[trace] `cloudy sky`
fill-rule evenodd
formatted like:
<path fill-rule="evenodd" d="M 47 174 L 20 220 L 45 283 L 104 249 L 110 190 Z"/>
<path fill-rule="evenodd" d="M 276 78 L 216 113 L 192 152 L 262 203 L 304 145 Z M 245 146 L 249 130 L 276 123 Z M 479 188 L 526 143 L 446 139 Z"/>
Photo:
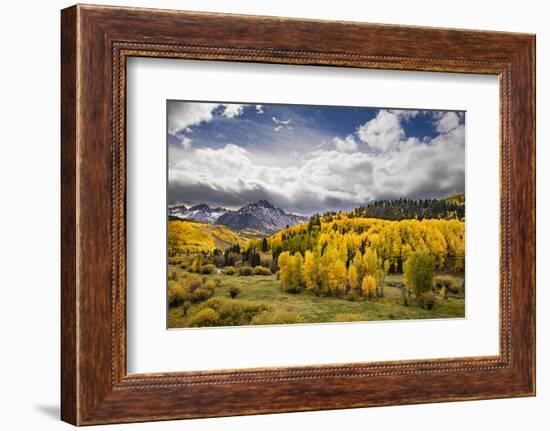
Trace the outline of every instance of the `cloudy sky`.
<path fill-rule="evenodd" d="M 168 101 L 168 201 L 170 205 L 178 203 L 193 205 L 201 203 L 235 209 L 254 201 L 265 199 L 287 211 L 306 215 L 329 210 L 349 210 L 372 200 L 388 198 L 440 198 L 465 191 L 465 144 L 464 113 L 448 111 L 422 111 L 370 108 L 263 104 L 240 104 Z"/>

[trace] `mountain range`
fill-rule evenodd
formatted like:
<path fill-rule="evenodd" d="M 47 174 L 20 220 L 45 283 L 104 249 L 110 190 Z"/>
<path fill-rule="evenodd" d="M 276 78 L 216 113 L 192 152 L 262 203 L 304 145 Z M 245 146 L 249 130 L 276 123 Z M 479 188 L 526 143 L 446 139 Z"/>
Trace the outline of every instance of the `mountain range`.
<path fill-rule="evenodd" d="M 272 204 L 265 200 L 260 201 L 246 205 L 237 210 L 233 211 L 222 207 L 212 208 L 206 204 L 202 204 L 187 208 L 183 205 L 177 205 L 169 208 L 169 215 L 171 219 L 190 220 L 213 224 L 220 224 L 226 226 L 233 231 L 248 232 L 268 235 L 279 231 L 287 227 L 307 222 L 310 218 L 290 213 L 286 213 L 283 209 L 274 207 Z"/>
<path fill-rule="evenodd" d="M 205 204 L 201 204 L 188 208 L 184 205 L 177 205 L 169 208 L 169 216 L 183 220 L 191 220 L 205 223 L 214 224 L 219 217 L 229 212 L 230 210 L 220 207 L 212 208 Z"/>

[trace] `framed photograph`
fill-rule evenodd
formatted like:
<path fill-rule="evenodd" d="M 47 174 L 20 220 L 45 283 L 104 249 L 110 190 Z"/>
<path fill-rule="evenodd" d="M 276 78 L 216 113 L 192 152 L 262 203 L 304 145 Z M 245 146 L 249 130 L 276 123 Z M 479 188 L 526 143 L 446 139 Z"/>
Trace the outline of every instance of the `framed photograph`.
<path fill-rule="evenodd" d="M 535 39 L 534 35 L 79 5 L 62 10 L 62 420 L 81 425 L 527 396 L 535 395 Z"/>
<path fill-rule="evenodd" d="M 168 278 L 168 328 L 184 328 L 304 323 L 302 324 L 465 317 L 465 112 L 409 110 L 359 107 L 233 103 L 169 100 L 166 109 L 168 117 L 168 226 L 167 230 Z"/>

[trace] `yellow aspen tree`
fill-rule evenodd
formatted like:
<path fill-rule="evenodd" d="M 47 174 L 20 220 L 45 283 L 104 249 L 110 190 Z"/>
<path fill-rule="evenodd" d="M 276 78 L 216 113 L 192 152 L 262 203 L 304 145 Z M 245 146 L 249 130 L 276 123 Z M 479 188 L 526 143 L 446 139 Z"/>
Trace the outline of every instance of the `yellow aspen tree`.
<path fill-rule="evenodd" d="M 321 256 L 320 261 L 318 268 L 318 274 L 320 285 L 321 291 L 328 293 L 332 293 L 333 284 L 333 277 L 331 273 L 333 263 L 339 259 L 338 250 L 333 246 L 329 244 L 326 249 L 324 254 Z"/>
<path fill-rule="evenodd" d="M 416 251 L 410 255 L 404 265 L 404 272 L 407 288 L 414 291 L 417 298 L 421 296 L 422 293 L 431 292 L 433 283 L 434 271 L 434 257 L 426 250 L 422 250 L 420 251 Z"/>
<path fill-rule="evenodd" d="M 290 267 L 292 258 L 290 254 L 286 251 L 280 254 L 278 258 L 279 276 L 280 281 L 282 289 L 286 291 L 289 289 L 290 280 L 292 271 Z"/>
<path fill-rule="evenodd" d="M 346 236 L 341 236 L 341 240 L 339 248 L 339 256 L 340 260 L 346 263 L 347 261 L 348 254 L 347 241 L 345 237 Z"/>
<path fill-rule="evenodd" d="M 445 258 L 447 254 L 447 244 L 444 237 L 440 231 L 429 221 L 425 221 L 425 242 L 428 249 L 434 257 L 436 267 L 441 268 L 445 262 Z"/>
<path fill-rule="evenodd" d="M 374 276 L 376 272 L 378 264 L 378 258 L 376 250 L 370 248 L 366 248 L 363 257 L 363 264 L 364 274 Z"/>
<path fill-rule="evenodd" d="M 288 263 L 286 273 L 285 282 L 286 288 L 285 290 L 290 293 L 295 293 L 297 290 L 298 281 L 296 276 L 296 272 L 295 257 L 291 254 L 288 259 Z"/>
<path fill-rule="evenodd" d="M 379 260 L 379 268 L 376 273 L 377 287 L 377 296 L 382 297 L 384 296 L 384 289 L 385 279 L 389 272 L 390 267 L 390 263 L 388 259 L 382 261 L 381 257 Z"/>
<path fill-rule="evenodd" d="M 345 264 L 342 260 L 338 259 L 333 264 L 331 269 L 332 277 L 332 282 L 333 282 L 331 291 L 336 295 L 343 295 L 346 291 L 346 279 L 347 273 Z"/>
<path fill-rule="evenodd" d="M 388 275 L 390 267 L 390 263 L 387 259 L 384 261 L 383 268 L 385 276 Z"/>
<path fill-rule="evenodd" d="M 349 288 L 353 290 L 358 288 L 358 281 L 359 283 L 358 274 L 356 268 L 353 264 L 349 266 L 348 271 L 348 276 L 347 276 Z"/>
<path fill-rule="evenodd" d="M 440 221 L 439 230 L 443 232 L 448 246 L 448 252 L 454 261 L 454 269 L 461 272 L 464 268 L 465 226 L 463 221 L 457 220 L 446 220 L 444 221 Z"/>
<path fill-rule="evenodd" d="M 359 249 L 361 245 L 362 241 L 360 234 L 359 236 L 355 231 L 350 233 L 349 232 L 348 251 L 348 255 L 353 256 L 355 256 L 356 253 Z"/>
<path fill-rule="evenodd" d="M 295 288 L 296 290 L 300 290 L 303 285 L 302 272 L 303 259 L 301 253 L 297 252 L 296 252 L 293 257 L 293 274 L 295 278 Z"/>
<path fill-rule="evenodd" d="M 203 263 L 203 256 L 202 254 L 198 254 L 195 258 L 192 265 L 192 271 L 199 273 Z"/>
<path fill-rule="evenodd" d="M 335 258 L 329 260 L 328 257 L 322 267 L 324 278 L 324 289 L 333 296 L 337 296 L 342 290 L 345 291 L 345 288 L 347 273 L 345 264 L 338 258 L 338 254 L 334 250 L 330 250 L 329 255 L 335 256 Z"/>
<path fill-rule="evenodd" d="M 363 257 L 362 252 L 358 250 L 355 254 L 352 264 L 355 268 L 357 273 L 358 279 L 359 283 L 362 279 L 364 275 L 363 264 Z"/>
<path fill-rule="evenodd" d="M 371 299 L 376 293 L 376 278 L 370 275 L 366 275 L 363 279 L 361 287 L 362 292 L 364 297 Z"/>
<path fill-rule="evenodd" d="M 305 254 L 304 262 L 302 266 L 302 277 L 305 286 L 307 290 L 312 291 L 316 291 L 318 288 L 318 277 L 317 270 L 318 264 L 317 259 L 314 253 L 308 250 Z"/>
<path fill-rule="evenodd" d="M 408 243 L 403 245 L 401 253 L 401 261 L 404 262 L 405 262 L 413 251 L 413 250 L 410 244 L 409 245 Z"/>
<path fill-rule="evenodd" d="M 326 233 L 322 233 L 319 235 L 318 242 L 319 253 L 321 253 L 324 248 L 327 247 L 330 241 L 329 239 L 329 235 Z"/>

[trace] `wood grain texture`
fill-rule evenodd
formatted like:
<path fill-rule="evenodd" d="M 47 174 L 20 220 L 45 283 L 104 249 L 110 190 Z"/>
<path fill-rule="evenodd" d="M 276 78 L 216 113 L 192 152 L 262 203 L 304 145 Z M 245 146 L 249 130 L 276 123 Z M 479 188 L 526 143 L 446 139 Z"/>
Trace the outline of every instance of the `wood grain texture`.
<path fill-rule="evenodd" d="M 350 23 L 93 6 L 76 6 L 62 11 L 62 409 L 62 419 L 76 425 L 326 409 L 534 395 L 535 386 L 535 184 L 534 101 L 535 39 L 533 35 Z M 446 358 L 429 360 L 280 368 L 127 375 L 125 363 L 125 192 L 125 140 L 126 58 L 136 56 L 390 69 L 494 74 L 500 76 L 501 134 L 501 349 L 497 357 Z"/>
<path fill-rule="evenodd" d="M 77 283 L 76 276 L 77 272 L 76 263 L 76 215 L 77 211 L 76 196 L 76 97 L 77 31 L 76 8 L 71 8 L 62 15 L 61 38 L 61 138 L 62 142 L 61 153 L 61 247 L 62 262 L 61 273 L 62 288 L 61 293 L 61 311 L 62 315 L 61 338 L 61 416 L 63 420 L 72 423 L 77 422 L 78 399 L 77 390 L 77 377 L 78 373 L 77 356 L 77 304 L 76 293 Z"/>

